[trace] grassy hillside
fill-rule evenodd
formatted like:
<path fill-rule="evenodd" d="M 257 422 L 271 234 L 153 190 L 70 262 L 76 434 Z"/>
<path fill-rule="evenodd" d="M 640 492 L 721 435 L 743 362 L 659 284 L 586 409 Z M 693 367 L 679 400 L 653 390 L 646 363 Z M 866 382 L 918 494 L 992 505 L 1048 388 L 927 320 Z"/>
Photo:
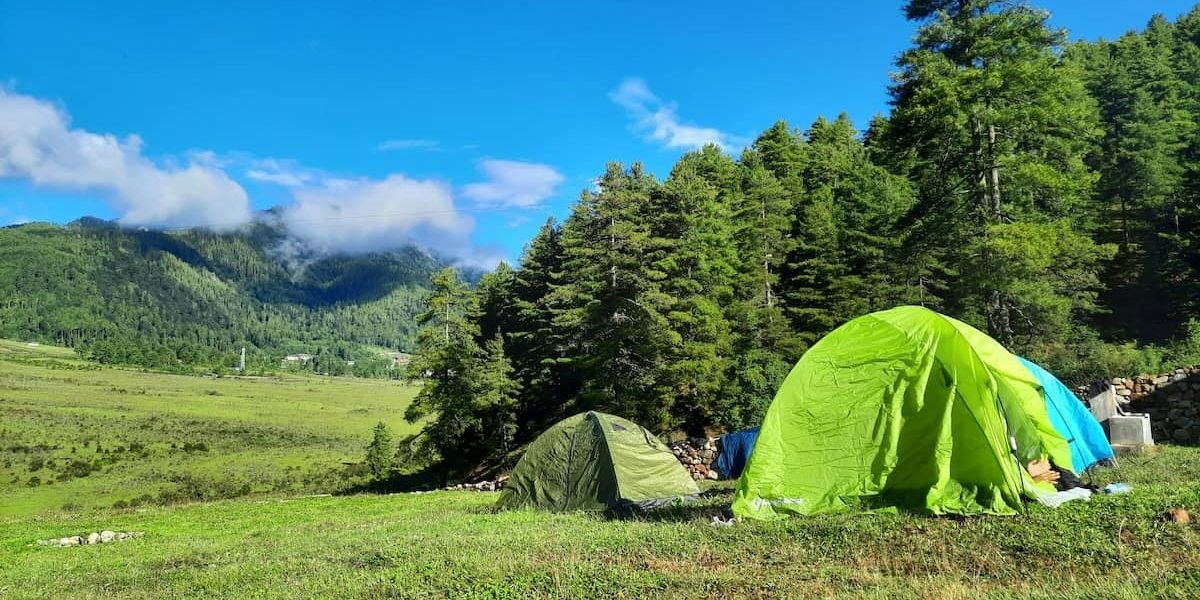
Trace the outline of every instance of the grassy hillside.
<path fill-rule="evenodd" d="M 413 318 L 418 311 L 431 273 L 445 264 L 416 248 L 354 257 L 316 256 L 286 241 L 281 227 L 264 221 L 226 235 L 202 231 L 160 232 L 122 229 L 103 221 L 85 219 L 65 227 L 41 223 L 0 228 L 0 288 L 8 291 L 0 301 L 0 337 L 48 342 L 79 348 L 105 362 L 172 368 L 234 366 L 241 346 L 249 348 L 251 367 L 276 367 L 284 354 L 306 352 L 327 363 L 320 371 L 340 370 L 349 359 L 358 362 L 379 355 L 374 349 L 410 350 L 415 330 Z"/>
<path fill-rule="evenodd" d="M 345 485 L 349 476 L 342 461 L 360 461 L 373 424 L 383 420 L 398 434 L 412 429 L 401 417 L 416 388 L 390 381 L 302 376 L 275 378 L 217 378 L 146 373 L 98 366 L 78 359 L 71 350 L 0 341 L 0 515 L 27 515 L 62 509 L 74 510 L 111 507 L 118 503 L 150 504 L 266 493 L 324 493 Z"/>
<path fill-rule="evenodd" d="M 1200 588 L 1200 528 L 1165 522 L 1158 515 L 1170 505 L 1200 510 L 1200 449 L 1166 447 L 1157 455 L 1127 459 L 1119 469 L 1104 472 L 1101 479 L 1131 482 L 1135 491 L 1123 496 L 1103 496 L 1054 510 L 1034 506 L 1026 516 L 958 519 L 884 515 L 844 515 L 719 526 L 708 524 L 729 502 L 729 489 L 717 489 L 700 505 L 642 520 L 610 521 L 581 514 L 491 513 L 497 494 L 464 492 L 236 501 L 118 511 L 57 512 L 39 517 L 0 518 L 0 566 L 0 595 L 9 598 L 72 597 L 391 598 L 420 597 L 532 598 L 775 597 L 851 596 L 877 598 L 1192 598 Z M 98 530 L 145 531 L 142 539 L 106 545 L 59 548 L 36 546 L 33 540 Z"/>

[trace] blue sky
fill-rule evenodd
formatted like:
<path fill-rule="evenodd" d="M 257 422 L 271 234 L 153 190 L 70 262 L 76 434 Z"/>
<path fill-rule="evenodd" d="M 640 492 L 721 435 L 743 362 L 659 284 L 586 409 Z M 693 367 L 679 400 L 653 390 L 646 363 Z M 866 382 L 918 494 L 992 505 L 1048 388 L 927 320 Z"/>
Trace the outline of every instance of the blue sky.
<path fill-rule="evenodd" d="M 131 225 L 227 227 L 244 220 L 252 210 L 283 204 L 289 222 L 304 242 L 333 251 L 367 251 L 415 240 L 477 264 L 516 256 L 547 214 L 561 216 L 607 161 L 640 161 L 662 176 L 681 153 L 704 140 L 724 142 L 731 150 L 781 117 L 800 127 L 846 110 L 858 124 L 887 109 L 886 85 L 895 55 L 908 46 L 916 25 L 902 19 L 899 2 L 595 2 L 264 3 L 72 2 L 0 0 L 0 224 L 31 220 L 66 222 L 85 214 L 120 219 Z M 1193 6 L 1188 0 L 1044 0 L 1055 25 L 1069 28 L 1072 38 L 1113 37 L 1142 26 L 1155 11 L 1173 17 Z"/>

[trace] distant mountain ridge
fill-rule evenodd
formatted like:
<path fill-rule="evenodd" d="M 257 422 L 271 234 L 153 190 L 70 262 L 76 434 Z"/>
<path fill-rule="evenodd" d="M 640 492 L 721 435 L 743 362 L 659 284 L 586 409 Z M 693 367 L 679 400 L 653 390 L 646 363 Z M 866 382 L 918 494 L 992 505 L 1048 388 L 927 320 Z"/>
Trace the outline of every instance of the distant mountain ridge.
<path fill-rule="evenodd" d="M 371 360 L 384 352 L 409 350 L 415 334 L 415 322 L 431 273 L 450 264 L 413 245 L 393 251 L 350 256 L 320 255 L 289 238 L 285 229 L 268 215 L 234 232 L 220 233 L 204 230 L 161 231 L 124 228 L 112 222 L 86 217 L 64 226 L 36 222 L 0 228 L 0 288 L 8 292 L 0 300 L 0 337 L 51 342 L 72 346 L 101 361 L 164 368 L 220 367 L 233 365 L 242 346 L 248 348 L 251 366 L 278 365 L 283 355 L 302 352 L 316 356 L 312 368 L 326 372 L 379 370 L 386 367 L 383 360 Z"/>

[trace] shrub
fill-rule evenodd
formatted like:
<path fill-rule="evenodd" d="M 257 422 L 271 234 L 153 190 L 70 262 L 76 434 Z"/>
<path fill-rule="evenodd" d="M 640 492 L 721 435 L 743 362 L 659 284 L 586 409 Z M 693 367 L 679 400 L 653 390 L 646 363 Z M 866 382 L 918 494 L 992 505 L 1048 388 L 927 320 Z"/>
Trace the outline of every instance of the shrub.
<path fill-rule="evenodd" d="M 99 470 L 100 466 L 99 462 L 95 463 L 80 459 L 75 459 L 68 462 L 66 466 L 62 468 L 57 478 L 60 481 L 67 481 L 73 478 L 85 477 L 95 471 Z"/>
<path fill-rule="evenodd" d="M 198 476 L 190 473 L 178 473 L 168 476 L 168 480 L 176 484 L 175 488 L 161 491 L 153 500 L 160 504 L 172 504 L 199 501 L 208 501 L 239 497 L 249 495 L 252 489 L 249 483 L 230 479 L 217 479 Z"/>
<path fill-rule="evenodd" d="M 380 480 L 389 476 L 394 465 L 394 443 L 390 431 L 385 423 L 379 422 L 374 428 L 372 441 L 366 448 L 365 462 L 375 479 Z"/>

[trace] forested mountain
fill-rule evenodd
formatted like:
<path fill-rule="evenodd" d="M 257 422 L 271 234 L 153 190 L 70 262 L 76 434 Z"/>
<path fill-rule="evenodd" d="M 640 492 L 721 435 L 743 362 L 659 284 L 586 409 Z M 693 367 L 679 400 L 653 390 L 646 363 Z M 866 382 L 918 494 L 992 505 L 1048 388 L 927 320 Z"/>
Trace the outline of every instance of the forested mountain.
<path fill-rule="evenodd" d="M 432 373 L 413 417 L 435 414 L 421 442 L 427 458 L 453 468 L 475 464 L 535 435 L 556 418 L 591 408 L 622 414 L 658 431 L 756 425 L 781 382 L 804 349 L 850 318 L 901 304 L 922 304 L 969 322 L 1018 352 L 1076 382 L 1200 357 L 1200 66 L 1200 6 L 1174 23 L 1160 17 L 1115 41 L 1067 43 L 1066 33 L 1048 27 L 1048 13 L 1025 3 L 995 0 L 911 0 L 903 9 L 920 26 L 912 47 L 900 53 L 891 91 L 892 111 L 858 132 L 848 116 L 817 118 L 804 129 L 776 122 L 736 157 L 711 146 L 684 155 L 663 180 L 638 165 L 610 164 L 594 189 L 584 192 L 565 221 L 545 223 L 516 268 L 503 265 L 471 291 L 444 272 L 422 321 L 422 372 Z"/>
<path fill-rule="evenodd" d="M 267 217 L 237 232 L 220 234 L 199 230 L 171 232 L 126 229 L 97 219 L 82 219 L 67 226 L 30 224 L 0 228 L 0 337 L 52 342 L 77 348 L 100 361 L 165 368 L 234 367 L 241 347 L 247 347 L 249 368 L 278 367 L 286 353 L 314 354 L 305 367 L 331 373 L 381 374 L 392 362 L 380 352 L 409 350 L 415 340 L 415 322 L 432 273 L 446 264 L 415 248 L 353 257 L 311 257 L 300 259 L 284 252 L 284 230 Z"/>

